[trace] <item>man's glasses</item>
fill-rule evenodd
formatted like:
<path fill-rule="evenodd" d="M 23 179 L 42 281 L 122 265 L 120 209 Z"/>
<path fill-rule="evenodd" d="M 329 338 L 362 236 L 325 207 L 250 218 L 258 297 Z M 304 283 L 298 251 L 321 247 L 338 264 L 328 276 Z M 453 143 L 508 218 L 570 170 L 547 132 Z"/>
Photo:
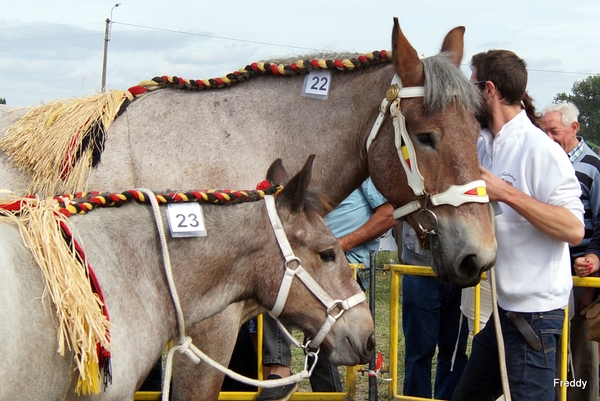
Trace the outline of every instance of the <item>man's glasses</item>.
<path fill-rule="evenodd" d="M 485 85 L 488 80 L 482 80 L 472 83 L 481 90 L 483 90 L 485 87 Z"/>

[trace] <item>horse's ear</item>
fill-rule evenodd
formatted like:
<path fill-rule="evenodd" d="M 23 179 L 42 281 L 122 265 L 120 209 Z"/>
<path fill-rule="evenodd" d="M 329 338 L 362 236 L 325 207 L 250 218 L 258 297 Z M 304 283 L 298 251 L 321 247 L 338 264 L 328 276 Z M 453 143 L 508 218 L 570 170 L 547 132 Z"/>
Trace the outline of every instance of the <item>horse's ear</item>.
<path fill-rule="evenodd" d="M 394 25 L 392 35 L 392 44 L 393 62 L 396 72 L 401 77 L 403 87 L 416 86 L 421 86 L 424 81 L 423 65 L 416 51 L 407 40 L 399 26 L 398 19 L 394 16 Z"/>
<path fill-rule="evenodd" d="M 305 164 L 300 172 L 293 176 L 285 186 L 283 190 L 277 198 L 278 204 L 289 208 L 291 212 L 296 212 L 302 210 L 304 206 L 305 196 L 309 186 L 311 178 L 312 167 L 315 155 L 310 155 L 305 163 Z"/>
<path fill-rule="evenodd" d="M 441 51 L 449 53 L 451 59 L 454 64 L 459 67 L 463 57 L 465 27 L 460 26 L 451 30 L 446 36 L 443 42 L 442 46 Z"/>
<path fill-rule="evenodd" d="M 286 184 L 289 178 L 287 172 L 284 167 L 281 158 L 276 159 L 268 169 L 266 179 L 274 183 L 281 184 Z"/>

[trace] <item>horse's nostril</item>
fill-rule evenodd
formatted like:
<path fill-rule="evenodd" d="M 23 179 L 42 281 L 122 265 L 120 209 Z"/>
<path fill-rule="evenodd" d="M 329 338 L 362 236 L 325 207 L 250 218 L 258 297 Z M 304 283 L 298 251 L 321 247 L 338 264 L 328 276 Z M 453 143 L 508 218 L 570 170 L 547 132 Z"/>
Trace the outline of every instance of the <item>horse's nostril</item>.
<path fill-rule="evenodd" d="M 367 349 L 369 352 L 374 350 L 376 345 L 376 341 L 375 336 L 374 334 L 371 334 L 368 339 L 367 342 Z"/>

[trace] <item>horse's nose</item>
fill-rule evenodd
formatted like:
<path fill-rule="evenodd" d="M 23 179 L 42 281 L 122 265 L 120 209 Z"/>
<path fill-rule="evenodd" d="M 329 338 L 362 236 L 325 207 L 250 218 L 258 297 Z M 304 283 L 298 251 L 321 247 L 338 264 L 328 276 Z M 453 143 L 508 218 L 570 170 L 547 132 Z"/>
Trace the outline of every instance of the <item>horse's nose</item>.
<path fill-rule="evenodd" d="M 376 345 L 376 341 L 375 336 L 374 334 L 371 334 L 367 340 L 367 350 L 370 352 L 374 350 Z"/>

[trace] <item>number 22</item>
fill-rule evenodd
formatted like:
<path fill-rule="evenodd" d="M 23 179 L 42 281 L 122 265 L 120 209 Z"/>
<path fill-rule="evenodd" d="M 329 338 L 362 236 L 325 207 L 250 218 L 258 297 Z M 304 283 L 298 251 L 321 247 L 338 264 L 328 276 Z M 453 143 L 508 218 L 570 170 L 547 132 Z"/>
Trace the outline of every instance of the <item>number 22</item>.
<path fill-rule="evenodd" d="M 316 77 L 312 77 L 312 79 L 314 83 L 313 84 L 309 89 L 314 90 L 327 91 L 328 79 L 327 77 L 320 77 L 314 76 Z M 318 86 L 319 82 L 322 82 L 321 86 Z"/>

